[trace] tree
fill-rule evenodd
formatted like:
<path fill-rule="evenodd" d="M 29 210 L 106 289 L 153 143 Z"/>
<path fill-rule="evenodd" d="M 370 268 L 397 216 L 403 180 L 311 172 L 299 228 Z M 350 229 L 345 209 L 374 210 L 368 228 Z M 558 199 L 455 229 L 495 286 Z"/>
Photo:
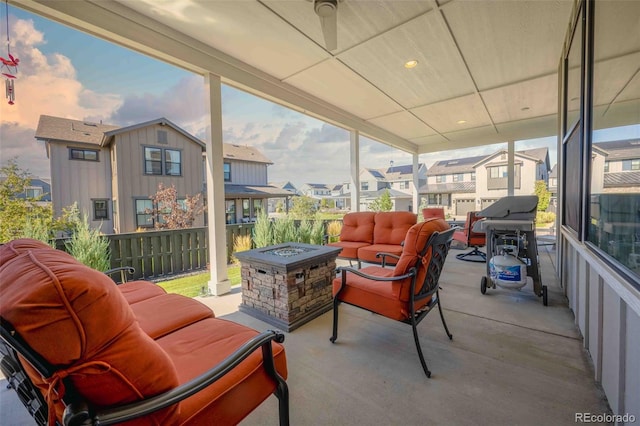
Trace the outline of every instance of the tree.
<path fill-rule="evenodd" d="M 377 198 L 369 205 L 369 210 L 379 212 L 384 211 L 391 211 L 393 207 L 393 203 L 392 202 L 390 193 L 388 189 L 387 189 Z"/>
<path fill-rule="evenodd" d="M 549 205 L 551 195 L 547 188 L 546 182 L 542 180 L 535 181 L 535 193 L 538 197 L 538 203 L 537 210 L 542 212 L 546 211 Z"/>
<path fill-rule="evenodd" d="M 153 208 L 146 213 L 158 218 L 154 226 L 159 229 L 181 229 L 191 227 L 196 217 L 204 211 L 204 207 L 201 202 L 200 198 L 200 194 L 193 196 L 187 195 L 184 200 L 179 200 L 177 196 L 177 191 L 174 185 L 166 187 L 162 182 L 158 186 L 158 191 L 150 197 L 153 201 Z"/>
<path fill-rule="evenodd" d="M 293 205 L 289 213 L 296 219 L 300 219 L 311 218 L 315 215 L 316 211 L 316 203 L 314 199 L 308 196 L 295 196 L 292 201 Z"/>
<path fill-rule="evenodd" d="M 0 167 L 0 203 L 0 243 L 4 243 L 16 238 L 25 237 L 31 237 L 46 238 L 40 230 L 47 229 L 52 229 L 52 211 L 51 206 L 42 206 L 37 203 L 41 197 L 33 198 L 27 198 L 27 190 L 30 184 L 31 180 L 27 171 L 21 169 L 18 165 L 16 159 L 8 160 L 7 165 Z M 31 232 L 37 229 L 35 235 Z"/>

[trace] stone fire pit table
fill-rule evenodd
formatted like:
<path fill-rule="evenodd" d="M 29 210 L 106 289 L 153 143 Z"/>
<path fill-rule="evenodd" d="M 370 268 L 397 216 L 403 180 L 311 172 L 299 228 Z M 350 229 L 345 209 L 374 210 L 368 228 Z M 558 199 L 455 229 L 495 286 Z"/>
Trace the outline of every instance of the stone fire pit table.
<path fill-rule="evenodd" d="M 241 261 L 242 301 L 239 310 L 288 332 L 297 328 L 331 309 L 332 305 L 332 295 L 331 284 L 335 274 L 336 265 L 335 261 L 341 248 L 300 243 L 284 243 L 277 245 L 236 253 L 235 257 Z"/>

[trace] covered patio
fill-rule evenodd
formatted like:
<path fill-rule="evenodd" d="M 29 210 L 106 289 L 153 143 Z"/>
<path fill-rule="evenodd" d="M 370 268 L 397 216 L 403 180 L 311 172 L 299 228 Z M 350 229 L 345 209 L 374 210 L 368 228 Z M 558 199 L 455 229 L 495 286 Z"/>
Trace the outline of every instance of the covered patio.
<path fill-rule="evenodd" d="M 480 292 L 478 283 L 486 265 L 460 261 L 455 258 L 456 250 L 450 251 L 440 280 L 444 314 L 454 338 L 449 341 L 436 314 L 429 316 L 419 327 L 423 349 L 433 375 L 429 380 L 424 376 L 415 349 L 410 327 L 346 305 L 341 306 L 341 321 L 339 338 L 335 344 L 330 343 L 331 311 L 286 335 L 292 425 L 450 424 L 463 425 L 491 424 L 554 425 L 575 424 L 576 413 L 606 414 L 610 411 L 603 392 L 594 382 L 592 365 L 582 347 L 581 340 L 555 275 L 554 252 L 549 245 L 541 250 L 543 279 L 550 289 L 549 306 L 544 307 L 528 286 L 519 291 L 491 290 L 484 297 Z M 231 292 L 225 296 L 198 298 L 213 309 L 217 316 L 261 330 L 273 327 L 237 310 L 242 298 L 238 287 Z M 30 418 L 13 393 L 2 386 L 0 412 L 4 425 L 29 425 Z M 277 425 L 277 399 L 270 398 L 241 423 L 245 425 Z"/>
<path fill-rule="evenodd" d="M 224 83 L 349 130 L 351 172 L 351 206 L 359 206 L 360 135 L 412 154 L 415 171 L 421 155 L 495 143 L 508 143 L 509 189 L 513 193 L 514 141 L 558 135 L 559 219 L 567 206 L 578 206 L 576 216 L 557 222 L 557 251 L 546 251 L 542 257 L 543 279 L 550 289 L 550 306 L 545 308 L 530 292 L 479 294 L 479 266 L 448 259 L 442 279 L 443 303 L 455 339 L 450 343 L 433 317 L 421 325 L 427 356 L 435 373 L 432 381 L 423 380 L 407 328 L 346 307 L 340 341 L 329 344 L 329 314 L 290 334 L 285 344 L 291 369 L 292 424 L 451 423 L 472 424 L 495 423 L 508 424 L 575 423 L 575 412 L 605 413 L 626 414 L 640 415 L 640 288 L 637 277 L 587 243 L 589 192 L 588 184 L 591 135 L 594 128 L 589 111 L 594 60 L 588 50 L 594 31 L 593 4 L 609 4 L 600 17 L 610 20 L 612 34 L 601 32 L 610 50 L 599 59 L 608 72 L 600 128 L 638 124 L 640 103 L 637 37 L 639 9 L 635 2 L 527 1 L 332 1 L 337 7 L 337 47 L 331 46 L 310 1 L 175 1 L 11 0 L 17 6 L 202 75 L 212 124 L 207 144 L 207 199 L 224 206 L 220 86 Z M 226 275 L 223 209 L 209 209 L 211 276 L 209 286 L 219 302 L 228 301 L 237 306 Z M 248 419 L 246 424 L 273 424 L 275 405 L 265 404 Z M 228 313 L 227 317 L 263 330 L 267 326 L 241 313 Z M 563 148 L 571 128 L 577 136 L 570 152 Z M 567 175 L 577 183 L 565 191 Z M 414 192 L 412 207 L 417 212 L 419 195 Z M 616 49 L 625 42 L 630 48 Z"/>

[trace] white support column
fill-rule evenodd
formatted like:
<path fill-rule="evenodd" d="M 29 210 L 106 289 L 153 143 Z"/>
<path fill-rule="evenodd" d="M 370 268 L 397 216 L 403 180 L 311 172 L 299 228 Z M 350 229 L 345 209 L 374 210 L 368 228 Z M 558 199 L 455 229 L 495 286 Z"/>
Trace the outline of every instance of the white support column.
<path fill-rule="evenodd" d="M 208 73 L 204 77 L 206 107 L 210 114 L 210 128 L 206 136 L 206 169 L 207 191 L 207 205 L 210 279 L 208 286 L 211 293 L 217 296 L 230 292 L 231 287 L 227 272 L 226 236 L 223 166 L 222 108 L 221 110 L 221 81 L 219 76 Z"/>
<path fill-rule="evenodd" d="M 508 144 L 508 182 L 507 180 L 508 186 L 508 196 L 513 196 L 515 191 L 515 141 L 509 141 Z"/>
<path fill-rule="evenodd" d="M 351 211 L 354 212 L 360 211 L 360 199 L 359 160 L 359 133 L 356 129 L 350 132 L 350 153 L 351 175 Z"/>
<path fill-rule="evenodd" d="M 413 156 L 413 190 L 412 199 L 413 213 L 419 214 L 419 204 L 420 200 L 419 193 L 419 176 L 418 172 L 419 162 L 419 156 L 416 152 Z"/>

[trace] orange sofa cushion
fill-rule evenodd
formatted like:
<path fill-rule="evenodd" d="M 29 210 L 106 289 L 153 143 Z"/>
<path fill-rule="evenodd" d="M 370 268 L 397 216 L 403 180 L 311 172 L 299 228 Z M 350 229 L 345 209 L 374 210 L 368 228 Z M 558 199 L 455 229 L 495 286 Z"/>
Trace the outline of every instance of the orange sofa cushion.
<path fill-rule="evenodd" d="M 347 273 L 347 284 L 340 294 L 339 298 L 343 301 L 363 308 L 392 319 L 399 320 L 406 318 L 405 309 L 406 303 L 401 302 L 399 298 L 401 282 L 387 282 L 371 280 L 351 273 Z M 359 270 L 366 274 L 381 277 L 390 277 L 393 273 L 392 269 L 384 268 L 377 266 L 369 266 Z M 341 273 L 332 282 L 333 295 L 335 295 L 341 286 Z"/>
<path fill-rule="evenodd" d="M 66 253 L 48 248 L 27 250 L 10 260 L 4 261 L 13 250 L 10 244 L 0 247 L 0 292 L 2 296 L 0 315 L 12 324 L 31 347 L 50 363 L 60 369 L 51 379 L 45 381 L 38 375 L 30 376 L 35 385 L 50 391 L 45 393 L 59 421 L 64 408 L 62 402 L 57 399 L 53 390 L 64 393 L 59 379 L 66 375 L 82 395 L 92 404 L 99 408 L 136 401 L 174 388 L 178 383 L 178 376 L 171 360 L 155 341 L 145 334 L 138 325 L 128 303 L 114 282 L 104 274 L 82 265 Z M 168 424 L 177 414 L 177 406 L 173 406 L 140 420 L 137 424 Z"/>
<path fill-rule="evenodd" d="M 407 232 L 417 221 L 417 216 L 410 212 L 380 212 L 375 214 L 375 225 L 373 235 L 373 244 L 379 244 L 400 245 L 403 241 Z"/>
<path fill-rule="evenodd" d="M 336 247 L 341 247 L 342 251 L 338 255 L 338 257 L 349 259 L 358 259 L 358 252 L 361 247 L 367 247 L 371 243 L 363 242 L 340 241 L 340 242 L 329 243 L 326 245 Z"/>
<path fill-rule="evenodd" d="M 381 252 L 388 253 L 400 256 L 402 252 L 402 246 L 398 244 L 375 244 L 367 246 L 358 249 L 358 257 L 361 261 L 365 262 L 374 263 L 381 263 L 382 259 L 381 257 L 376 257 L 376 254 Z M 387 257 L 385 262 L 389 265 L 395 265 L 397 260 L 392 257 Z"/>
<path fill-rule="evenodd" d="M 340 236 L 340 241 L 349 241 L 372 244 L 374 240 L 374 217 L 376 216 L 376 212 L 355 212 L 346 214 L 343 218 L 343 224 Z"/>
<path fill-rule="evenodd" d="M 138 280 L 136 281 L 130 281 L 117 286 L 129 304 L 133 304 L 158 296 L 167 294 L 163 288 L 149 281 Z"/>
<path fill-rule="evenodd" d="M 210 308 L 194 299 L 177 294 L 165 294 L 149 299 L 143 300 L 137 303 L 132 304 L 131 308 L 138 323 L 143 331 L 152 338 L 156 339 L 184 327 L 206 318 L 214 318 L 214 313 Z"/>
<path fill-rule="evenodd" d="M 179 424 L 194 425 L 229 425 L 239 423 L 249 412 L 272 394 L 275 389 L 275 384 L 262 367 L 262 351 L 257 350 L 232 371 L 210 386 L 180 403 Z M 180 384 L 184 384 L 220 362 L 247 341 L 259 334 L 257 331 L 230 321 L 214 318 L 209 318 L 183 328 L 157 340 L 158 344 L 166 351 L 174 362 Z M 276 369 L 283 378 L 287 377 L 286 355 L 282 345 L 273 341 L 273 351 Z"/>

